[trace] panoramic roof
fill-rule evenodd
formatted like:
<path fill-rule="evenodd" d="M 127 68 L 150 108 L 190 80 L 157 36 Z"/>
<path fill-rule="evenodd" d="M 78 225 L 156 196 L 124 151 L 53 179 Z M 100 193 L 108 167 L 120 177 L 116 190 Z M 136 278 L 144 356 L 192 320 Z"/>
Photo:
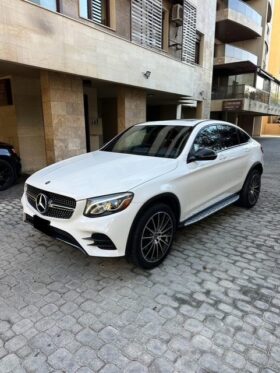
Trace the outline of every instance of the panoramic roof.
<path fill-rule="evenodd" d="M 138 125 L 162 125 L 179 126 L 188 126 L 192 127 L 204 121 L 208 121 L 207 120 L 197 119 L 182 119 L 178 120 L 165 120 L 159 121 L 145 122 L 137 124 Z"/>

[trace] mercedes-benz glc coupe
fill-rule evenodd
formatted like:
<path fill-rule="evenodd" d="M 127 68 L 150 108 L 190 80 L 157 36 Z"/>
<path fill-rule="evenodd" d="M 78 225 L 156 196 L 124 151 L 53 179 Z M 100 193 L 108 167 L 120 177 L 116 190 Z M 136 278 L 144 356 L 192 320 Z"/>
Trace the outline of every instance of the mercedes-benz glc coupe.
<path fill-rule="evenodd" d="M 81 250 L 89 256 L 114 257 L 125 256 L 143 268 L 152 268 L 160 264 L 170 251 L 177 227 L 189 225 L 237 201 L 243 207 L 250 208 L 255 205 L 259 197 L 263 167 L 263 156 L 260 144 L 238 127 L 229 123 L 211 120 L 178 120 L 142 123 L 132 126 L 120 134 L 99 150 L 62 161 L 45 168 L 31 176 L 26 182 L 22 201 L 24 212 L 24 219 L 38 229 Z"/>

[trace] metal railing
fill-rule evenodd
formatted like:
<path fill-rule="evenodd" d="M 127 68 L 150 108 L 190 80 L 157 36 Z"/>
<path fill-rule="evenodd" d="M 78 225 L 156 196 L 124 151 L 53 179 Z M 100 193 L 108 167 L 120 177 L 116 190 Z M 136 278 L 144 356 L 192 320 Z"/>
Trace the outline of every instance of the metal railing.
<path fill-rule="evenodd" d="M 212 92 L 212 100 L 225 99 L 240 99 L 247 98 L 251 100 L 256 101 L 267 104 L 270 104 L 270 93 L 262 90 L 260 90 L 248 85 L 237 85 L 239 84 L 235 85 L 221 87 L 217 90 Z M 280 106 L 280 99 L 276 102 L 273 103 Z"/>
<path fill-rule="evenodd" d="M 231 9 L 239 13 L 240 13 L 248 18 L 259 26 L 263 25 L 262 24 L 262 16 L 255 10 L 252 7 L 240 0 L 227 0 L 226 3 L 225 8 Z"/>
<path fill-rule="evenodd" d="M 249 61 L 256 65 L 257 65 L 258 59 L 258 57 L 252 53 L 237 47 L 233 46 L 229 44 L 225 44 L 224 54 L 225 56 L 236 60 L 237 61 Z"/>

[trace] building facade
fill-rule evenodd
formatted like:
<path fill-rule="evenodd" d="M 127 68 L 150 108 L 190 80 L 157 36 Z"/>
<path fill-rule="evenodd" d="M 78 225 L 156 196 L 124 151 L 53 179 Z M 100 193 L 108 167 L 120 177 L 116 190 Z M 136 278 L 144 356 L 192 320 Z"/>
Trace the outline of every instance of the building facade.
<path fill-rule="evenodd" d="M 280 0 L 274 0 L 274 8 L 272 24 L 272 28 L 270 45 L 269 60 L 268 70 L 270 74 L 280 81 L 280 50 L 279 46 L 280 26 Z M 280 136 L 280 116 L 272 116 L 263 118 L 262 125 L 262 135 L 276 135 Z"/>
<path fill-rule="evenodd" d="M 268 72 L 268 63 L 272 25 L 273 0 L 251 0 L 247 1 L 235 0 L 218 0 L 217 4 L 214 67 L 212 93 L 211 118 L 227 120 L 241 126 L 251 134 L 260 135 L 262 116 L 273 115 L 280 115 L 280 96 L 279 81 Z"/>
<path fill-rule="evenodd" d="M 98 148 L 123 129 L 135 123 L 147 120 L 198 117 L 210 117 L 214 45 L 216 0 L 108 0 L 0 0 L 0 140 L 14 144 L 22 157 L 24 172 L 32 172 L 48 164 Z"/>

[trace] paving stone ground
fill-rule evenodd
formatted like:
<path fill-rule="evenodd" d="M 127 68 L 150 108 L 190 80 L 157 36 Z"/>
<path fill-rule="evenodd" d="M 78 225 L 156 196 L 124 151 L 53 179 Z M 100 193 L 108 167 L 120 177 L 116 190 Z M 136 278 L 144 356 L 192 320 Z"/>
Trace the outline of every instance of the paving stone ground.
<path fill-rule="evenodd" d="M 258 205 L 250 211 L 233 206 L 199 223 L 178 232 L 174 249 L 163 265 L 152 271 L 145 271 L 128 264 L 125 259 L 107 259 L 89 258 L 68 246 L 45 236 L 22 222 L 20 200 L 23 184 L 19 184 L 0 195 L 0 373 L 44 372 L 103 372 L 151 373 L 165 372 L 217 372 L 221 373 L 240 372 L 280 372 L 280 139 L 266 139 L 262 140 L 267 158 L 261 197 Z"/>

